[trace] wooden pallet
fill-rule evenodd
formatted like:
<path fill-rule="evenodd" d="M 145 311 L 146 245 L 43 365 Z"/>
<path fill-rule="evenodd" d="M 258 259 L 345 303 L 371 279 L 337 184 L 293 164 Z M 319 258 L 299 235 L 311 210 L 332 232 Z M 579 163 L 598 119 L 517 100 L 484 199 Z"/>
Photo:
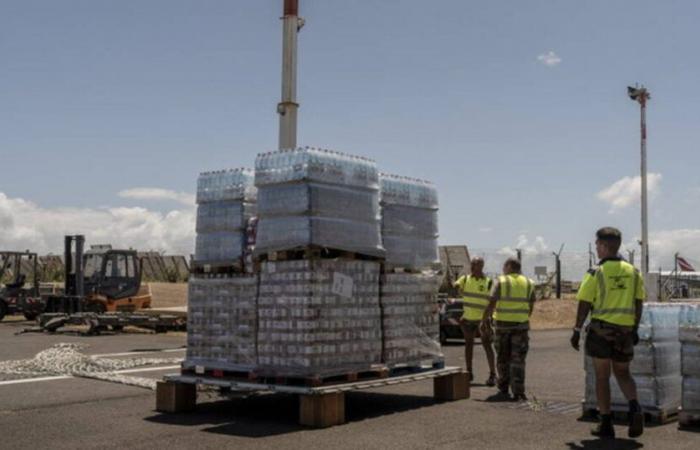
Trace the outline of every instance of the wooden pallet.
<path fill-rule="evenodd" d="M 667 410 L 649 409 L 645 408 L 644 411 L 645 419 L 645 423 L 655 425 L 663 425 L 669 423 L 678 419 L 678 412 L 674 410 L 665 411 Z M 611 408 L 611 414 L 614 421 L 619 422 L 624 422 L 628 421 L 628 408 L 620 409 L 614 404 Z M 587 420 L 593 420 L 597 419 L 599 414 L 597 408 L 592 407 L 584 403 L 582 410 L 582 419 Z"/>
<path fill-rule="evenodd" d="M 240 274 L 245 273 L 245 267 L 243 261 L 237 260 L 236 261 L 222 262 L 209 262 L 203 261 L 193 262 L 190 269 L 190 273 L 196 275 L 206 275 L 210 276 Z"/>
<path fill-rule="evenodd" d="M 388 364 L 389 376 L 399 376 L 405 374 L 418 373 L 423 371 L 430 370 L 441 369 L 445 367 L 445 363 L 444 360 L 434 360 L 429 368 L 419 363 L 412 363 Z"/>
<path fill-rule="evenodd" d="M 324 259 L 343 259 L 373 261 L 383 261 L 383 258 L 354 252 L 318 246 L 310 246 L 299 248 L 258 254 L 255 259 L 260 262 L 267 261 L 280 261 L 301 260 Z"/>
<path fill-rule="evenodd" d="M 686 411 L 681 408 L 678 414 L 678 423 L 679 429 L 688 430 L 696 430 L 700 431 L 700 410 L 690 410 Z"/>
<path fill-rule="evenodd" d="M 439 370 L 430 370 L 417 374 L 383 378 L 366 381 L 347 382 L 323 387 L 300 387 L 252 382 L 233 383 L 222 379 L 196 375 L 169 375 L 157 383 L 156 398 L 156 411 L 171 413 L 190 411 L 196 407 L 198 385 L 214 386 L 223 389 L 233 389 L 251 392 L 276 392 L 299 395 L 299 424 L 319 428 L 343 424 L 345 420 L 345 393 L 359 390 L 433 379 L 434 397 L 437 401 L 454 401 L 469 398 L 469 382 L 466 374 L 462 368 L 447 367 Z"/>
<path fill-rule="evenodd" d="M 296 376 L 284 376 L 277 374 L 258 371 L 243 371 L 212 369 L 206 368 L 198 370 L 195 368 L 183 368 L 180 374 L 217 378 L 223 381 L 253 381 L 257 383 L 290 386 L 300 386 L 315 387 L 326 386 L 343 383 L 347 383 L 385 378 L 390 376 L 390 371 L 388 367 L 381 365 L 365 371 L 349 372 L 340 374 L 326 375 Z"/>

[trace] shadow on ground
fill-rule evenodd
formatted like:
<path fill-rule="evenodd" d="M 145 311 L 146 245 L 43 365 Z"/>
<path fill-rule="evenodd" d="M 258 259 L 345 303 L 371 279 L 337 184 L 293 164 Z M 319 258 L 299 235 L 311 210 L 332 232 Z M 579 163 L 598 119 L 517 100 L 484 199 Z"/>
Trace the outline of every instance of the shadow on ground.
<path fill-rule="evenodd" d="M 574 450 L 595 450 L 599 449 L 622 450 L 633 450 L 642 448 L 643 444 L 633 440 L 627 439 L 590 439 L 588 440 L 583 440 L 579 442 L 570 442 L 566 443 L 569 449 Z"/>
<path fill-rule="evenodd" d="M 306 429 L 298 423 L 299 402 L 297 396 L 282 394 L 268 394 L 239 399 L 223 400 L 198 404 L 196 412 L 176 414 L 157 414 L 144 419 L 157 424 L 200 427 L 209 426 L 201 430 L 206 432 L 244 437 L 258 438 L 292 433 Z M 434 405 L 438 403 L 431 397 L 400 394 L 390 394 L 370 392 L 351 392 L 346 394 L 346 422 L 355 422 Z"/>

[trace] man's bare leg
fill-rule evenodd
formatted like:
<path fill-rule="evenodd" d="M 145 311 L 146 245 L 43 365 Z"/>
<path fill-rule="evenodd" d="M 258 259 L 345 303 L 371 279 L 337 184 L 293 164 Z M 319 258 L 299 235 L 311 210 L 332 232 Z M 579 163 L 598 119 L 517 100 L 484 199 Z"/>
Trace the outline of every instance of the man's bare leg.
<path fill-rule="evenodd" d="M 592 358 L 596 377 L 596 394 L 599 411 L 601 415 L 609 415 L 610 413 L 611 396 L 609 379 L 611 374 L 611 359 Z"/>
<path fill-rule="evenodd" d="M 614 374 L 619 386 L 629 403 L 629 427 L 628 436 L 634 438 L 643 434 L 644 424 L 644 417 L 642 409 L 637 399 L 637 395 L 636 384 L 630 372 L 630 362 L 613 362 L 612 366 Z"/>
<path fill-rule="evenodd" d="M 492 338 L 489 336 L 481 336 L 481 342 L 486 354 L 488 364 L 489 368 L 489 378 L 486 384 L 490 386 L 495 384 L 496 380 L 495 355 Z"/>
<path fill-rule="evenodd" d="M 473 350 L 474 344 L 475 334 L 474 330 L 469 329 L 466 324 L 462 323 L 461 328 L 464 336 L 465 346 L 465 354 L 466 368 L 471 380 L 473 377 Z"/>

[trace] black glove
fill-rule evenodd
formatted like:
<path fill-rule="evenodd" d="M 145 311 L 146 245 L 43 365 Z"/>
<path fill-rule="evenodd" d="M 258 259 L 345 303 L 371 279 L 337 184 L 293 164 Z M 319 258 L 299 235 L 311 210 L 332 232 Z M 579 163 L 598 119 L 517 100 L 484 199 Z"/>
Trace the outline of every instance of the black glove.
<path fill-rule="evenodd" d="M 580 345 L 580 331 L 578 331 L 574 330 L 570 340 L 570 344 L 574 350 L 579 351 Z"/>
<path fill-rule="evenodd" d="M 636 346 L 639 342 L 640 340 L 639 335 L 637 330 L 634 330 L 633 333 L 633 345 Z"/>

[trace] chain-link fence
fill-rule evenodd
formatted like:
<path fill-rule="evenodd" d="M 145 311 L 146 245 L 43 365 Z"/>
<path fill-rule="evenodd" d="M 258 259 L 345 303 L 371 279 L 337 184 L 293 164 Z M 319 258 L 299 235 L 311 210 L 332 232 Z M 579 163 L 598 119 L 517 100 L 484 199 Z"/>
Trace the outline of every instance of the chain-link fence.
<path fill-rule="evenodd" d="M 556 270 L 555 256 L 552 251 L 541 251 L 535 252 L 522 250 L 521 254 L 523 270 L 523 274 L 537 280 L 543 281 L 554 274 Z M 578 252 L 564 251 L 560 256 L 562 280 L 576 282 L 580 281 L 589 267 L 589 252 Z M 516 251 L 488 248 L 469 248 L 470 257 L 481 256 L 485 261 L 485 271 L 492 276 L 502 274 L 502 265 L 508 257 L 517 257 Z"/>

